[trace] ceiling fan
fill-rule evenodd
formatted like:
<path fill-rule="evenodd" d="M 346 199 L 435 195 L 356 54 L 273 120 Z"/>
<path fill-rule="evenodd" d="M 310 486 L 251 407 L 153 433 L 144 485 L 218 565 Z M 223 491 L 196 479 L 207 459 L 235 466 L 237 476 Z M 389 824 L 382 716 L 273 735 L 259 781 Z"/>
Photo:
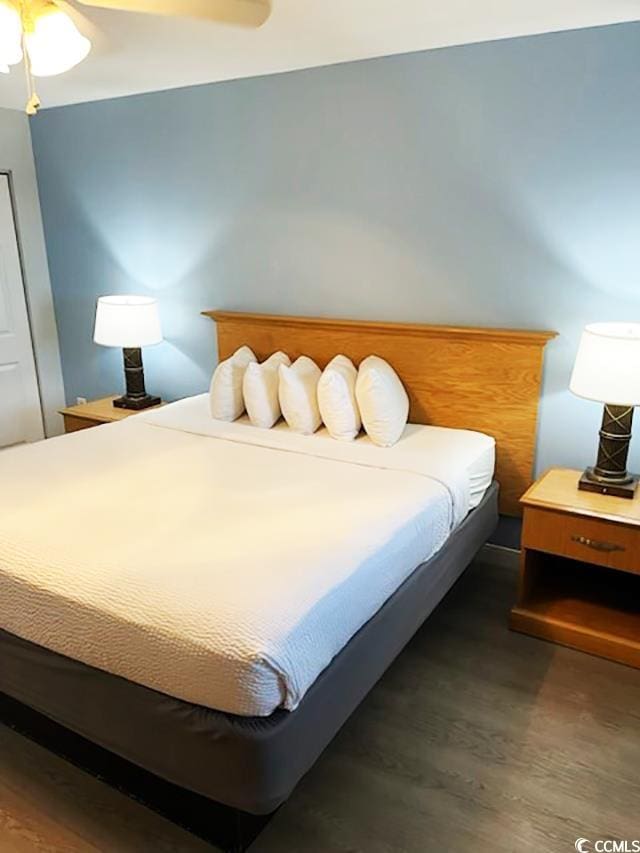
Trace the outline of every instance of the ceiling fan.
<path fill-rule="evenodd" d="M 77 28 L 76 21 L 84 19 L 67 0 L 0 0 L 0 72 L 9 73 L 10 66 L 19 64 L 24 58 L 30 97 L 26 109 L 28 115 L 35 115 L 41 102 L 36 94 L 33 78 L 57 75 L 69 70 L 86 58 L 91 48 L 91 41 Z M 271 0 L 77 0 L 83 6 L 159 15 L 195 18 L 246 27 L 260 27 L 271 13 Z"/>

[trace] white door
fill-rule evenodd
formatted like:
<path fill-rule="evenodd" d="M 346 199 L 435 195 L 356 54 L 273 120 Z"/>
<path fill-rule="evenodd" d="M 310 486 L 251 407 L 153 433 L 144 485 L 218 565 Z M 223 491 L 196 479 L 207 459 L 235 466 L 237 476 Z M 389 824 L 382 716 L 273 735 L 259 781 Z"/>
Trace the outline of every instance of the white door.
<path fill-rule="evenodd" d="M 41 408 L 19 253 L 8 178 L 7 174 L 0 174 L 0 448 L 27 441 L 35 441 L 44 437 Z"/>

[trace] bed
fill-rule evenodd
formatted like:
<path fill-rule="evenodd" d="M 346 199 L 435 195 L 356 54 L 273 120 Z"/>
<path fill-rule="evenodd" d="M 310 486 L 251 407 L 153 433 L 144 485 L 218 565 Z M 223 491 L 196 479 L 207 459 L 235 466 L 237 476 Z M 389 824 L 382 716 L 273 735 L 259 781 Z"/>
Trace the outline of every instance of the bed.
<path fill-rule="evenodd" d="M 193 398 L 113 424 L 5 453 L 0 460 L 0 478 L 13 484 L 11 496 L 0 497 L 0 691 L 152 773 L 238 811 L 265 815 L 279 806 L 404 645 L 461 574 L 494 529 L 498 512 L 517 512 L 516 497 L 531 476 L 543 348 L 549 333 L 362 323 L 215 312 L 220 359 L 245 342 L 262 358 L 279 347 L 294 357 L 304 352 L 323 364 L 340 351 L 357 361 L 372 351 L 390 360 L 405 382 L 411 398 L 411 425 L 397 447 L 382 450 L 361 439 L 350 445 L 323 436 L 294 436 L 283 426 L 266 432 L 247 423 L 221 424 L 208 418 L 206 397 Z"/>

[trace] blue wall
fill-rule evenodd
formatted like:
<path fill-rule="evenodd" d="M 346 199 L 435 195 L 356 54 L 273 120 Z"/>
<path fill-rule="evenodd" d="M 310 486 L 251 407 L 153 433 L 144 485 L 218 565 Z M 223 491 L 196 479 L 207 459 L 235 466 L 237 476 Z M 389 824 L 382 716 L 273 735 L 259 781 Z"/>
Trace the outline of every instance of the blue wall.
<path fill-rule="evenodd" d="M 368 318 L 555 329 L 562 334 L 548 349 L 537 467 L 560 463 L 581 467 L 594 458 L 600 406 L 573 398 L 566 387 L 581 326 L 593 320 L 640 319 L 640 25 L 624 25 L 433 51 L 44 111 L 33 123 L 33 136 L 68 398 L 101 395 L 120 389 L 120 353 L 96 347 L 91 341 L 95 297 L 114 292 L 154 293 L 160 298 L 167 342 L 145 354 L 149 389 L 171 398 L 204 390 L 214 364 L 213 327 L 198 312 L 213 307 Z M 640 469 L 640 441 L 637 437 L 633 462 Z"/>

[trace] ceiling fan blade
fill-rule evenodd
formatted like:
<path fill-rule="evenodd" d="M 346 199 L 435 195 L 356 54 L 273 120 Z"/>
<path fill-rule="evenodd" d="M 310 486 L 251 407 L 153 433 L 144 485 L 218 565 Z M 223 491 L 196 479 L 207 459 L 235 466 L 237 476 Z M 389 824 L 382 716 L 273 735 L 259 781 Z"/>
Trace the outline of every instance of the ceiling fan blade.
<path fill-rule="evenodd" d="M 271 0 L 78 0 L 82 4 L 94 7 L 153 14 L 183 17 L 192 17 L 249 27 L 259 27 L 267 20 L 271 11 Z"/>

